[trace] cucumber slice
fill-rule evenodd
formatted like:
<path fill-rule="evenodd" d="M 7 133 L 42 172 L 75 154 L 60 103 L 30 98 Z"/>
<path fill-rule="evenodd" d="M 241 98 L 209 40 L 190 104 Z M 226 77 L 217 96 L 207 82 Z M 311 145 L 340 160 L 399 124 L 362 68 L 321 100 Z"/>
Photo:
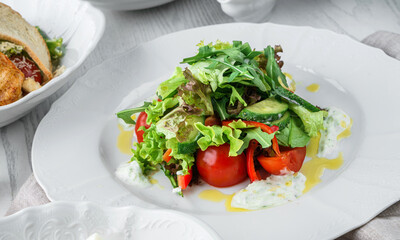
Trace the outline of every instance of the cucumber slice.
<path fill-rule="evenodd" d="M 197 137 L 191 142 L 184 142 L 182 143 L 178 142 L 178 153 L 181 154 L 191 154 L 195 153 L 198 148 L 197 140 L 201 138 L 202 136 L 202 134 L 198 133 Z"/>
<path fill-rule="evenodd" d="M 289 111 L 287 111 L 280 119 L 273 121 L 267 124 L 273 126 L 274 125 L 279 127 L 279 129 L 282 129 L 286 127 L 290 121 L 291 115 Z"/>
<path fill-rule="evenodd" d="M 200 116 L 192 115 L 186 118 L 186 127 L 184 128 L 187 128 L 191 130 L 190 132 L 186 133 L 187 135 L 184 142 L 178 142 L 178 153 L 181 154 L 191 154 L 195 152 L 198 148 L 197 140 L 201 138 L 202 135 L 197 129 L 194 125 L 195 123 L 200 122 L 204 124 L 205 118 L 204 116 Z"/>
<path fill-rule="evenodd" d="M 278 87 L 274 89 L 274 90 L 277 95 L 282 97 L 290 102 L 294 103 L 303 107 L 307 109 L 312 112 L 316 112 L 320 111 L 320 109 L 307 101 L 294 93 L 293 93 L 288 90 L 281 87 Z"/>
<path fill-rule="evenodd" d="M 282 117 L 284 113 L 288 110 L 288 104 L 284 102 L 281 102 L 274 98 L 268 98 L 264 100 L 249 106 L 245 108 L 239 113 L 238 117 L 242 119 L 247 120 L 263 122 L 267 122 L 276 120 Z"/>

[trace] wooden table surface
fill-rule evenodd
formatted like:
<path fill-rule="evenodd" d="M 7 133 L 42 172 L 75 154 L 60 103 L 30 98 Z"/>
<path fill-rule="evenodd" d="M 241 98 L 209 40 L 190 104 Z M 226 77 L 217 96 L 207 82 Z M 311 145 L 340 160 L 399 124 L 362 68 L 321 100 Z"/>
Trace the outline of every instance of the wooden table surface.
<path fill-rule="evenodd" d="M 230 22 L 235 21 L 223 13 L 216 0 L 178 0 L 171 3 L 155 8 L 145 10 L 120 12 L 112 11 L 104 11 L 106 18 L 106 27 L 104 35 L 97 47 L 87 59 L 81 67 L 72 74 L 72 79 L 76 80 L 89 69 L 115 54 L 121 53 L 140 44 L 168 33 L 190 28 Z M 385 30 L 400 33 L 400 0 L 279 0 L 271 15 L 270 22 L 291 25 L 306 25 L 318 28 L 329 29 L 336 32 L 348 35 L 360 41 L 377 30 Z M 24 117 L 11 124 L 0 129 L 0 216 L 3 216 L 21 186 L 32 173 L 31 154 L 32 143 L 36 128 L 51 106 L 75 81 L 72 81 L 34 109 Z"/>

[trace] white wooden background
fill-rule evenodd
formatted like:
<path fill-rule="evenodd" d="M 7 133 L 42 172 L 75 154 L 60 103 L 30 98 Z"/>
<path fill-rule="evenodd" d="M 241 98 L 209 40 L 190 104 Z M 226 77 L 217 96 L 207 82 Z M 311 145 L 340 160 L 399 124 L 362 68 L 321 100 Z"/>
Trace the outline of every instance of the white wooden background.
<path fill-rule="evenodd" d="M 234 20 L 225 15 L 216 0 L 178 0 L 163 6 L 146 10 L 122 12 L 104 11 L 107 19 L 105 34 L 97 47 L 82 66 L 71 76 L 76 79 L 83 75 L 87 70 L 113 55 L 123 52 L 140 44 L 165 34 L 185 29 L 208 25 L 231 22 Z M 377 30 L 385 30 L 400 33 L 400 0 L 278 0 L 277 5 L 271 16 L 270 22 L 291 25 L 306 25 L 318 28 L 324 28 L 348 35 L 360 41 Z M 50 98 L 31 111 L 28 115 L 9 125 L 0 129 L 0 217 L 4 215 L 10 204 L 21 186 L 32 172 L 31 157 L 31 147 L 35 131 L 40 121 L 48 111 L 52 103 L 65 92 L 72 83 L 66 85 Z"/>

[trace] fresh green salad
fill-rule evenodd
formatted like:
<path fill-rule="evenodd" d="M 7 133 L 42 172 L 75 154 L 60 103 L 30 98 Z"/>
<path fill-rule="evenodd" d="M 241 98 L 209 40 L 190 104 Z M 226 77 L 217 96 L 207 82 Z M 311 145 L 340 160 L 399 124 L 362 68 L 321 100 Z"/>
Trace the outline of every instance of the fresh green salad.
<path fill-rule="evenodd" d="M 160 84 L 156 91 L 158 98 L 150 102 L 144 102 L 143 106 L 118 112 L 117 116 L 127 124 L 135 125 L 135 130 L 138 141 L 134 143 L 132 161 L 137 161 L 143 174 L 148 176 L 154 171 L 162 170 L 170 181 L 174 189 L 181 194 L 189 185 L 197 183 L 199 177 L 211 185 L 219 187 L 232 186 L 248 178 L 251 182 L 261 180 L 268 174 L 279 175 L 299 171 L 305 158 L 305 147 L 309 142 L 311 137 L 316 136 L 323 127 L 323 122 L 327 112 L 294 93 L 295 86 L 282 71 L 283 62 L 278 54 L 283 51 L 280 46 L 268 46 L 261 51 L 254 50 L 249 44 L 240 41 L 226 42 L 217 41 L 216 44 L 200 42 L 197 55 L 182 60 L 182 67 L 177 67 L 171 77 Z"/>

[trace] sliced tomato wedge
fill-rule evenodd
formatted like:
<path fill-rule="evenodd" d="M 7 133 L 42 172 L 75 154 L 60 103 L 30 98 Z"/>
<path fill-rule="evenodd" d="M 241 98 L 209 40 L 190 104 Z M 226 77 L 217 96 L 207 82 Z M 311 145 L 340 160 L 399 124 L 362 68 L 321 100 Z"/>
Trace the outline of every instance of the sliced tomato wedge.
<path fill-rule="evenodd" d="M 306 147 L 302 147 L 292 148 L 282 147 L 279 156 L 267 157 L 262 155 L 258 156 L 257 159 L 263 168 L 268 172 L 274 175 L 284 175 L 288 171 L 298 172 L 301 168 L 305 158 L 306 154 Z"/>

